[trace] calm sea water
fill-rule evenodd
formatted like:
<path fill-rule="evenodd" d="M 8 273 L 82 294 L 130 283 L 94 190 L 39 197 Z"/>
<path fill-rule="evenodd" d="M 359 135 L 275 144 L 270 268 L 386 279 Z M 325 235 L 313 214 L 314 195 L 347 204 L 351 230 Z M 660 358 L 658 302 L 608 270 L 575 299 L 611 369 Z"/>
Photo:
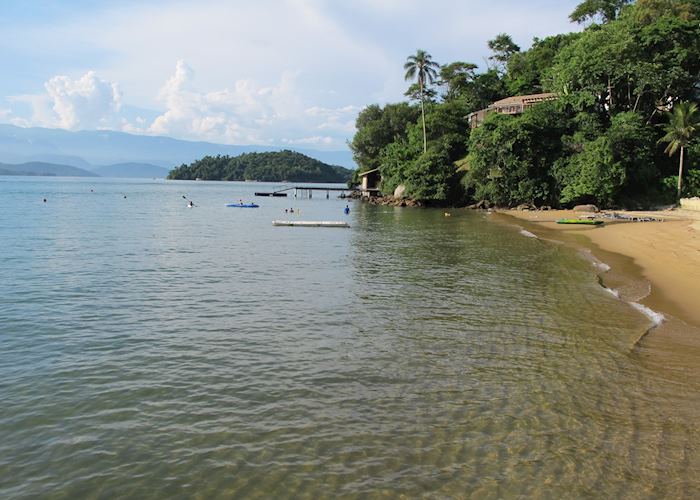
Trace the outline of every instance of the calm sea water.
<path fill-rule="evenodd" d="M 313 199 L 256 198 L 260 209 L 225 208 L 224 203 L 252 199 L 253 191 L 272 188 L 263 184 L 0 177 L 0 492 L 1 498 L 370 498 L 379 497 L 498 498 L 509 497 L 688 498 L 700 496 L 700 389 L 697 350 L 648 335 L 649 341 L 632 348 L 650 320 L 601 288 L 591 263 L 567 247 L 529 237 L 483 213 L 389 208 L 350 202 L 351 214 L 342 214 L 346 201 L 316 193 Z M 350 229 L 272 227 L 271 219 L 348 220 Z M 301 215 L 283 213 L 289 206 L 301 210 Z M 183 195 L 198 205 L 189 210 Z"/>

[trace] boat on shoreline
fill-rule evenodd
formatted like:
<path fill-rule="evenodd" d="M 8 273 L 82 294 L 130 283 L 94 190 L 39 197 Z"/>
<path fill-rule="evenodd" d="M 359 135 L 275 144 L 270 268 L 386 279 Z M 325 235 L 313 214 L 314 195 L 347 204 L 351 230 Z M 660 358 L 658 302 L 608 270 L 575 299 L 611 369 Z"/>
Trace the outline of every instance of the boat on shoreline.
<path fill-rule="evenodd" d="M 557 224 L 571 224 L 594 225 L 603 225 L 603 220 L 587 219 L 568 219 L 567 218 L 556 220 Z"/>

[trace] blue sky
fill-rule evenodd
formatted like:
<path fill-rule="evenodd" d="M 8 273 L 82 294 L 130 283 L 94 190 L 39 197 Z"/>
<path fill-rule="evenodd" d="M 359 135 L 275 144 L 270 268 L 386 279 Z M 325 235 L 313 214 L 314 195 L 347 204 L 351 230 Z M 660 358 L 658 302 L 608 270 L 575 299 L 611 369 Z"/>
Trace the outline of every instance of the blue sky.
<path fill-rule="evenodd" d="M 482 65 L 489 52 L 485 42 L 501 32 L 509 33 L 520 46 L 527 49 L 533 38 L 579 29 L 566 18 L 579 1 L 559 0 L 426 1 L 408 0 L 255 0 L 144 1 L 28 0 L 0 3 L 0 68 L 0 123 L 79 130 L 108 129 L 234 144 L 261 144 L 343 150 L 354 133 L 354 119 L 366 104 L 394 102 L 404 99 L 403 63 L 418 47 L 428 51 L 438 63 L 466 61 Z"/>

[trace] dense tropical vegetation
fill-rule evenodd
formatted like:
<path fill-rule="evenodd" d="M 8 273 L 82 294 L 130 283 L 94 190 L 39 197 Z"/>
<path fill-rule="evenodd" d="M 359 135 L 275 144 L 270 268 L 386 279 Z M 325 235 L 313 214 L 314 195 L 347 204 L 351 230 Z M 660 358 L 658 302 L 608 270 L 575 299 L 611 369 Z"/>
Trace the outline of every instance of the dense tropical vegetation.
<path fill-rule="evenodd" d="M 681 102 L 674 106 L 669 122 L 665 127 L 666 134 L 658 141 L 668 143 L 665 152 L 672 156 L 680 148 L 679 157 L 679 168 L 677 184 L 677 198 L 680 199 L 682 191 L 682 182 L 684 151 L 692 139 L 700 129 L 700 113 L 696 104 L 692 103 Z"/>
<path fill-rule="evenodd" d="M 255 153 L 246 153 L 235 157 L 225 156 L 207 156 L 188 165 L 184 164 L 172 170 L 167 179 L 195 180 L 260 181 L 273 182 L 277 181 L 304 182 L 346 183 L 352 174 L 350 170 L 337 166 L 332 166 L 297 152 L 285 150 L 277 152 Z"/>
<path fill-rule="evenodd" d="M 389 195 L 400 185 L 408 197 L 436 203 L 470 203 L 482 201 L 507 207 L 522 204 L 565 206 L 590 202 L 610 207 L 638 207 L 674 201 L 681 189 L 684 196 L 700 195 L 700 142 L 695 109 L 700 97 L 700 0 L 584 0 L 571 15 L 571 20 L 588 24 L 583 31 L 535 40 L 525 52 L 503 32 L 487 43 L 492 55 L 484 72 L 471 62 L 457 61 L 436 67 L 431 55 L 421 50 L 408 58 L 406 79 L 417 79 L 406 94 L 417 102 L 367 106 L 357 117 L 357 132 L 350 145 L 360 172 L 378 168 L 382 176 L 382 191 Z M 471 128 L 468 115 L 504 97 L 545 92 L 556 93 L 557 99 L 536 104 L 517 116 L 489 113 L 479 128 Z M 674 158 L 664 153 L 665 142 L 671 155 L 679 149 L 689 168 L 680 171 L 686 182 L 680 183 Z M 679 123 L 681 113 L 687 120 Z"/>

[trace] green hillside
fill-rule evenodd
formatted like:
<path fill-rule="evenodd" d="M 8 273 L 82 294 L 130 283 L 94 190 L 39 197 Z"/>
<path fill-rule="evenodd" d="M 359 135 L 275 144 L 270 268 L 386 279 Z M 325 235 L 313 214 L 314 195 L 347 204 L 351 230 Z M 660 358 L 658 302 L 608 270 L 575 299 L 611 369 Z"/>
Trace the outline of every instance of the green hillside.
<path fill-rule="evenodd" d="M 301 182 L 341 183 L 349 181 L 352 172 L 342 167 L 329 165 L 300 153 L 286 150 L 278 152 L 254 153 L 246 153 L 235 157 L 225 156 L 207 156 L 188 165 L 184 164 L 172 170 L 167 179 L 193 180 L 198 178 L 203 180 L 258 181 L 276 182 L 280 181 Z"/>

